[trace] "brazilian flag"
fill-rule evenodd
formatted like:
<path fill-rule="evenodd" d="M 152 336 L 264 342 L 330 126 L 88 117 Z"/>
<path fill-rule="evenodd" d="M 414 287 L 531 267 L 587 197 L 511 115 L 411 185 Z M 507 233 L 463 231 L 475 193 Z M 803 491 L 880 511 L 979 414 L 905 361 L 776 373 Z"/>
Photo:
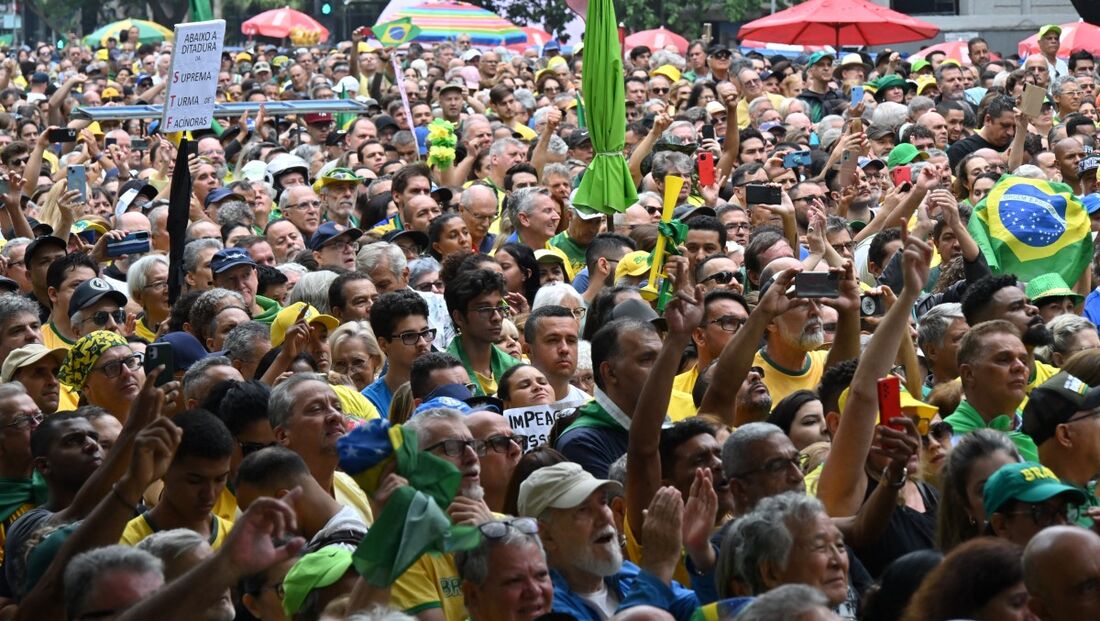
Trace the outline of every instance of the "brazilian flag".
<path fill-rule="evenodd" d="M 974 209 L 968 228 L 994 273 L 1013 273 L 1023 282 L 1047 273 L 1057 273 L 1072 286 L 1088 268 L 1093 255 L 1089 216 L 1070 186 L 1060 183 L 1008 175 L 1003 177 Z"/>
<path fill-rule="evenodd" d="M 396 47 L 414 39 L 421 33 L 421 28 L 413 24 L 411 19 L 407 17 L 377 25 L 372 28 L 372 32 L 379 41 L 385 47 Z"/>

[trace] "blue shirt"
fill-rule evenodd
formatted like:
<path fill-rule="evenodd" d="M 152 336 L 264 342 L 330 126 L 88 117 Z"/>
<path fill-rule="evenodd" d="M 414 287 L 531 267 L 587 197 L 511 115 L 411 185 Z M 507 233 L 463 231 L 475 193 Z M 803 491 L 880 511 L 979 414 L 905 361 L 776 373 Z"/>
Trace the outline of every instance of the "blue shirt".
<path fill-rule="evenodd" d="M 1100 326 L 1100 289 L 1094 289 L 1085 299 L 1083 313 L 1084 317 L 1098 326 Z"/>
<path fill-rule="evenodd" d="M 361 394 L 369 400 L 376 408 L 382 418 L 388 418 L 388 413 L 393 396 L 393 394 L 384 380 L 386 376 L 381 376 L 362 390 Z"/>
<path fill-rule="evenodd" d="M 617 610 L 621 611 L 635 606 L 648 605 L 668 611 L 678 621 L 689 621 L 699 604 L 694 592 L 673 581 L 670 586 L 665 584 L 655 576 L 643 570 L 629 561 L 624 561 L 620 570 L 617 574 L 604 579 L 607 588 L 617 594 L 620 603 Z M 588 602 L 570 589 L 564 577 L 558 572 L 552 569 L 550 573 L 554 589 L 552 611 L 571 615 L 578 621 L 601 621 L 602 617 Z"/>
<path fill-rule="evenodd" d="M 578 293 L 584 293 L 589 286 L 590 282 L 588 268 L 586 267 L 576 273 L 572 282 L 572 286 L 576 289 Z"/>

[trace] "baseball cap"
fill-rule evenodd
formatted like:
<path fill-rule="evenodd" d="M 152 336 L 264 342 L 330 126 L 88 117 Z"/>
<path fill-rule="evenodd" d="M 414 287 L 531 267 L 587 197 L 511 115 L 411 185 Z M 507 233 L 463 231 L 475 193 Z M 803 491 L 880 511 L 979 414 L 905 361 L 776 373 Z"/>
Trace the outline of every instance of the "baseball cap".
<path fill-rule="evenodd" d="M 63 363 L 68 350 L 63 347 L 50 348 L 38 343 L 34 343 L 12 350 L 4 361 L 0 373 L 0 382 L 10 382 L 14 374 L 20 368 L 31 365 L 48 356 L 55 358 L 59 366 Z"/>
<path fill-rule="evenodd" d="M 430 241 L 427 235 L 420 231 L 407 229 L 403 230 L 393 230 L 386 233 L 381 237 L 383 241 L 396 244 L 399 239 L 404 238 L 408 238 L 418 245 L 421 254 L 426 251 L 429 245 Z"/>
<path fill-rule="evenodd" d="M 919 160 L 923 161 L 929 158 L 928 153 L 920 150 L 910 143 L 901 143 L 894 147 L 890 152 L 887 159 L 887 167 L 892 169 L 898 166 L 908 164 L 915 160 Z"/>
<path fill-rule="evenodd" d="M 584 206 L 577 205 L 573 204 L 572 207 L 574 213 L 581 219 L 586 221 L 597 220 L 604 218 L 604 214 Z"/>
<path fill-rule="evenodd" d="M 585 129 L 575 129 L 570 135 L 567 141 L 568 146 L 571 148 L 575 148 L 587 142 L 591 145 L 591 139 L 589 131 Z"/>
<path fill-rule="evenodd" d="M 1078 164 L 1077 169 L 1078 174 L 1080 175 L 1090 171 L 1094 171 L 1100 168 L 1100 155 L 1089 155 L 1081 160 Z"/>
<path fill-rule="evenodd" d="M 1090 194 L 1085 195 L 1081 200 L 1089 215 L 1093 214 L 1098 210 L 1100 210 L 1100 193 L 1095 192 Z"/>
<path fill-rule="evenodd" d="M 665 64 L 654 69 L 650 72 L 650 76 L 652 77 L 660 75 L 666 77 L 672 82 L 677 82 L 681 77 L 681 72 L 675 67 L 669 64 Z"/>
<path fill-rule="evenodd" d="M 889 135 L 893 135 L 894 131 L 890 126 L 871 124 L 866 131 L 868 138 L 877 140 Z"/>
<path fill-rule="evenodd" d="M 362 181 L 351 169 L 344 167 L 335 167 L 322 174 L 313 184 L 313 188 L 315 192 L 320 192 L 323 187 L 335 184 L 357 184 Z"/>
<path fill-rule="evenodd" d="M 271 67 L 269 63 L 265 61 L 260 61 L 253 64 L 252 71 L 255 75 L 255 73 L 266 72 L 271 73 Z"/>
<path fill-rule="evenodd" d="M 145 196 L 150 200 L 154 200 L 157 196 L 159 192 L 157 188 L 143 180 L 139 179 L 131 179 L 125 183 L 119 188 L 118 195 L 121 196 L 131 189 L 137 189 L 139 195 Z"/>
<path fill-rule="evenodd" d="M 571 509 L 581 505 L 592 493 L 604 487 L 622 493 L 622 485 L 614 481 L 597 479 L 575 462 L 563 462 L 535 470 L 520 486 L 517 502 L 518 512 L 520 516 L 537 518 L 550 508 Z"/>
<path fill-rule="evenodd" d="M 543 47 L 543 52 L 552 51 L 557 51 L 561 49 L 561 46 L 557 39 L 551 39 L 545 43 Z"/>
<path fill-rule="evenodd" d="M 649 264 L 650 253 L 643 250 L 636 250 L 624 255 L 616 267 L 615 278 L 616 283 L 620 279 L 626 276 L 639 276 L 644 274 L 650 270 L 650 262 Z"/>
<path fill-rule="evenodd" d="M 18 282 L 6 276 L 0 276 L 0 293 L 14 293 L 20 291 L 20 286 Z"/>
<path fill-rule="evenodd" d="M 713 56 L 723 52 L 730 53 L 731 51 L 728 46 L 719 42 L 716 42 L 709 45 L 706 49 L 706 54 L 709 56 Z"/>
<path fill-rule="evenodd" d="M 415 408 L 412 415 L 415 416 L 423 413 L 429 410 L 439 408 L 446 408 L 455 410 L 464 415 L 468 414 L 473 411 L 468 404 L 463 400 L 444 395 L 439 395 L 424 400 Z"/>
<path fill-rule="evenodd" d="M 666 328 L 667 324 L 666 320 L 662 317 L 651 307 L 649 303 L 639 299 L 634 298 L 626 300 L 614 308 L 608 317 L 610 321 L 621 319 L 634 319 L 639 321 L 653 323 L 657 328 L 662 330 Z"/>
<path fill-rule="evenodd" d="M 571 264 L 564 252 L 556 247 L 537 249 L 533 252 L 538 263 L 556 263 L 560 265 L 568 281 L 573 279 Z"/>
<path fill-rule="evenodd" d="M 218 188 L 208 193 L 204 200 L 204 207 L 208 207 L 229 198 L 235 197 L 239 200 L 243 201 L 246 199 L 232 189 L 221 187 L 223 188 Z"/>
<path fill-rule="evenodd" d="M 705 109 L 708 115 L 712 115 L 719 114 L 726 112 L 726 106 L 718 101 L 711 101 L 706 104 Z"/>
<path fill-rule="evenodd" d="M 827 58 L 831 60 L 835 60 L 834 54 L 824 51 L 818 51 L 811 54 L 807 62 L 807 67 L 811 67 L 815 65 L 823 60 Z"/>
<path fill-rule="evenodd" d="M 1032 390 L 1023 412 L 1021 431 L 1031 437 L 1038 446 L 1054 435 L 1057 426 L 1065 423 L 1078 412 L 1087 411 L 1100 407 L 1100 387 L 1092 388 L 1076 377 L 1062 371 Z"/>
<path fill-rule="evenodd" d="M 916 93 L 919 95 L 929 88 L 934 86 L 938 88 L 938 83 L 935 77 L 931 75 L 922 75 L 916 78 Z"/>
<path fill-rule="evenodd" d="M 354 241 L 360 238 L 363 233 L 359 229 L 346 227 L 335 222 L 330 221 L 320 225 L 310 239 L 308 245 L 310 250 L 318 251 L 327 243 L 338 237 L 343 237 L 350 241 Z"/>
<path fill-rule="evenodd" d="M 50 246 L 55 246 L 67 251 L 67 241 L 52 235 L 43 235 L 36 238 L 29 243 L 25 251 L 24 258 L 24 264 L 29 267 L 30 263 L 38 249 Z"/>
<path fill-rule="evenodd" d="M 302 120 L 308 125 L 320 123 L 329 123 L 333 121 L 332 113 L 322 112 L 320 113 L 310 113 L 303 115 Z"/>
<path fill-rule="evenodd" d="M 1035 302 L 1044 298 L 1061 297 L 1072 297 L 1076 305 L 1084 300 L 1082 296 L 1069 287 L 1062 276 L 1057 273 L 1046 273 L 1033 278 L 1027 283 L 1026 294 L 1029 299 Z"/>
<path fill-rule="evenodd" d="M 213 274 L 216 275 L 238 266 L 245 265 L 256 267 L 256 263 L 244 248 L 223 248 L 215 253 L 211 261 L 211 269 Z"/>
<path fill-rule="evenodd" d="M 49 77 L 47 73 L 43 72 L 36 72 L 31 75 L 30 83 L 35 84 L 44 84 L 49 82 Z"/>
<path fill-rule="evenodd" d="M 1051 24 L 1040 26 L 1037 37 L 1041 39 L 1050 34 L 1056 34 L 1060 36 L 1062 32 L 1060 25 Z"/>
<path fill-rule="evenodd" d="M 119 98 L 123 95 L 119 90 L 113 87 L 108 87 L 103 89 L 101 93 L 101 98 L 105 99 L 112 98 Z"/>
<path fill-rule="evenodd" d="M 160 336 L 153 342 L 170 344 L 172 349 L 174 369 L 177 372 L 185 372 L 195 363 L 210 355 L 196 337 L 188 332 L 179 331 L 177 332 L 170 332 Z"/>
<path fill-rule="evenodd" d="M 679 220 L 685 222 L 690 219 L 697 216 L 707 216 L 716 217 L 716 213 L 714 209 L 705 205 L 695 205 L 685 204 L 675 208 L 673 212 L 673 219 Z"/>
<path fill-rule="evenodd" d="M 441 95 L 445 92 L 453 90 L 459 91 L 461 93 L 465 94 L 466 88 L 464 82 L 460 81 L 450 81 L 444 85 L 439 89 L 438 94 Z"/>
<path fill-rule="evenodd" d="M 481 51 L 475 48 L 471 48 L 462 54 L 461 58 L 464 62 L 468 62 L 481 57 Z"/>
<path fill-rule="evenodd" d="M 74 290 L 68 306 L 68 314 L 71 318 L 76 312 L 86 308 L 97 302 L 102 298 L 107 297 L 118 304 L 120 308 L 124 308 L 128 301 L 127 297 L 121 292 L 114 289 L 104 279 L 96 277 L 83 282 Z"/>
<path fill-rule="evenodd" d="M 878 158 L 873 158 L 864 156 L 860 156 L 857 161 L 860 168 L 865 170 L 869 167 L 876 168 L 881 171 L 882 169 L 886 167 L 886 163 L 882 160 Z"/>
<path fill-rule="evenodd" d="M 1045 466 L 1034 462 L 1022 462 L 1003 465 L 986 482 L 983 489 L 983 503 L 986 516 L 995 513 L 1011 500 L 1015 500 L 1032 503 L 1040 503 L 1057 496 L 1064 495 L 1074 504 L 1083 504 L 1086 500 L 1085 494 L 1076 488 L 1061 482 L 1055 473 Z"/>
<path fill-rule="evenodd" d="M 340 324 L 339 320 L 330 315 L 320 313 L 316 308 L 303 302 L 296 302 L 280 310 L 271 324 L 271 341 L 272 347 L 277 347 L 284 342 L 287 331 L 296 323 L 297 319 L 303 308 L 306 309 L 303 319 L 309 324 L 319 323 L 327 328 L 330 332 L 336 329 Z"/>
<path fill-rule="evenodd" d="M 392 117 L 388 115 L 381 115 L 374 118 L 374 123 L 378 131 L 381 132 L 382 130 L 391 128 L 395 130 L 399 129 L 398 126 Z"/>
<path fill-rule="evenodd" d="M 911 73 L 915 74 L 925 69 L 931 69 L 931 63 L 925 59 L 921 58 L 916 60 L 911 63 Z"/>
<path fill-rule="evenodd" d="M 299 610 L 311 592 L 334 584 L 344 576 L 352 566 L 352 551 L 345 547 L 336 545 L 330 545 L 302 556 L 291 568 L 283 580 L 284 595 L 283 600 L 283 608 L 288 618 L 292 618 Z"/>

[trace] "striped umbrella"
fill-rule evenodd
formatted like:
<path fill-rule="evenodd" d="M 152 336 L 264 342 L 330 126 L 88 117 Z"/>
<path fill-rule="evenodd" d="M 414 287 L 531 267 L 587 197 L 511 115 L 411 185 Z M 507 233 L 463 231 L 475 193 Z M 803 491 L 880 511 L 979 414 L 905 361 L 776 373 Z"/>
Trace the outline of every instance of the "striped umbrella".
<path fill-rule="evenodd" d="M 530 47 L 534 47 L 540 49 L 554 37 L 542 29 L 537 27 L 526 26 L 521 29 L 527 38 L 523 43 L 508 45 L 508 48 L 515 51 L 521 52 Z"/>
<path fill-rule="evenodd" d="M 137 27 L 139 32 L 139 42 L 144 44 L 161 42 L 166 40 L 171 41 L 174 35 L 172 30 L 154 22 L 137 19 L 125 19 L 103 26 L 83 38 L 84 44 L 91 46 L 106 46 L 107 39 L 113 37 L 117 40 L 121 32 L 127 31 L 132 27 Z"/>
<path fill-rule="evenodd" d="M 489 46 L 517 44 L 527 42 L 527 36 L 522 30 L 507 20 L 485 9 L 461 1 L 446 1 L 442 2 L 428 2 L 399 10 L 394 14 L 394 18 L 409 17 L 422 31 L 416 40 L 423 42 L 430 42 L 454 40 L 461 34 L 469 34 L 472 45 Z"/>

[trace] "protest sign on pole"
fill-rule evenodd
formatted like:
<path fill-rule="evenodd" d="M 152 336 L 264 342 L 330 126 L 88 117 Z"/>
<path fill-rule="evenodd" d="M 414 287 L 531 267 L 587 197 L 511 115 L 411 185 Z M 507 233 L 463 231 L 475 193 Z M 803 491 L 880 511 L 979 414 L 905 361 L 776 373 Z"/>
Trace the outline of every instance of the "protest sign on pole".
<path fill-rule="evenodd" d="M 202 22 L 179 24 L 175 25 L 175 38 L 161 123 L 161 133 L 207 129 L 211 126 L 225 32 L 225 20 L 212 20 Z"/>
<path fill-rule="evenodd" d="M 559 403 L 508 409 L 504 411 L 504 415 L 516 437 L 523 436 L 526 440 L 523 445 L 526 453 L 547 443 L 550 431 L 556 421 L 560 418 L 569 415 L 586 401 L 573 401 L 566 403 Z"/>

